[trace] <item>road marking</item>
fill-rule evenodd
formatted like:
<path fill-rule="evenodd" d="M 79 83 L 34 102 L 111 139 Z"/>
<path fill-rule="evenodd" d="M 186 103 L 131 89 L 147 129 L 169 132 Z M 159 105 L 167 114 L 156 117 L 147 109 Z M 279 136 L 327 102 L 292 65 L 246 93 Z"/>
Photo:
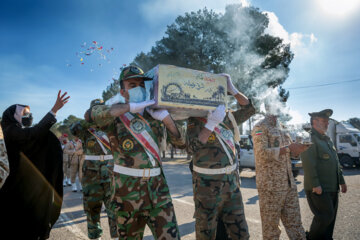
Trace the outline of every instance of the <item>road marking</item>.
<path fill-rule="evenodd" d="M 80 239 L 87 240 L 88 238 L 81 230 L 77 225 L 72 223 L 72 220 L 68 217 L 66 213 L 60 213 L 62 214 L 58 217 L 61 219 L 63 225 L 71 232 L 76 236 L 76 239 Z"/>
<path fill-rule="evenodd" d="M 181 199 L 175 198 L 172 199 L 175 200 L 175 201 L 183 203 L 194 207 L 194 204 Z M 259 220 L 254 219 L 250 218 L 246 218 L 246 221 L 258 224 L 261 223 Z"/>
<path fill-rule="evenodd" d="M 194 204 L 192 203 L 190 203 L 186 201 L 181 199 L 173 198 L 173 200 L 186 204 L 194 207 Z"/>

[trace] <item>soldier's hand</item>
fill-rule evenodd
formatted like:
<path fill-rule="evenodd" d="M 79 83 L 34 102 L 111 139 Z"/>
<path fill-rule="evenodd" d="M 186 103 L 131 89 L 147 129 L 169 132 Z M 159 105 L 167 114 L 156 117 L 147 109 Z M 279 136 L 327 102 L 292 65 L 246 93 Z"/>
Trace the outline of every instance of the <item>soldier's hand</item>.
<path fill-rule="evenodd" d="M 67 96 L 66 97 L 67 93 L 66 91 L 62 96 L 61 94 L 61 90 L 59 90 L 58 94 L 57 99 L 52 109 L 51 108 L 52 112 L 56 114 L 58 110 L 62 108 L 68 101 L 68 100 L 70 97 L 71 96 Z"/>
<path fill-rule="evenodd" d="M 138 113 L 143 111 L 145 108 L 154 104 L 155 104 L 155 101 L 153 100 L 149 100 L 147 101 L 136 103 L 129 103 L 130 111 L 130 112 L 134 113 Z"/>
<path fill-rule="evenodd" d="M 296 156 L 307 150 L 309 147 L 309 145 L 302 144 L 298 143 L 291 143 L 289 146 L 289 148 L 292 154 Z"/>
<path fill-rule="evenodd" d="M 317 186 L 319 187 L 314 187 L 312 190 L 312 192 L 317 194 L 320 195 L 322 194 L 322 190 L 321 186 Z"/>
<path fill-rule="evenodd" d="M 205 125 L 205 127 L 211 131 L 213 131 L 216 126 L 223 121 L 224 117 L 226 116 L 225 107 L 224 105 L 219 105 L 214 111 L 210 112 L 209 113 L 207 118 L 207 122 Z"/>
<path fill-rule="evenodd" d="M 345 184 L 341 184 L 340 187 L 341 187 L 341 191 L 342 193 L 346 193 L 347 191 L 347 185 Z"/>
<path fill-rule="evenodd" d="M 155 109 L 157 110 L 151 109 L 147 109 L 147 110 L 149 113 L 154 119 L 162 121 L 163 119 L 169 115 L 169 112 L 165 109 Z"/>
<path fill-rule="evenodd" d="M 234 96 L 239 93 L 239 92 L 235 86 L 233 85 L 230 75 L 225 73 L 222 73 L 219 75 L 224 76 L 227 78 L 227 91 L 233 95 Z"/>

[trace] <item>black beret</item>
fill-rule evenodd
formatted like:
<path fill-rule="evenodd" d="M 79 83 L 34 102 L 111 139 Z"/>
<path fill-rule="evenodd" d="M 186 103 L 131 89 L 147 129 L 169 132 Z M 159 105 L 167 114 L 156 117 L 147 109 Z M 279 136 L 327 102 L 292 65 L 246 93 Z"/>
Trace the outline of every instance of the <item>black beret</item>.
<path fill-rule="evenodd" d="M 310 116 L 313 117 L 329 118 L 331 115 L 332 117 L 333 111 L 332 109 L 324 109 L 326 110 L 321 110 L 323 111 L 309 113 Z"/>

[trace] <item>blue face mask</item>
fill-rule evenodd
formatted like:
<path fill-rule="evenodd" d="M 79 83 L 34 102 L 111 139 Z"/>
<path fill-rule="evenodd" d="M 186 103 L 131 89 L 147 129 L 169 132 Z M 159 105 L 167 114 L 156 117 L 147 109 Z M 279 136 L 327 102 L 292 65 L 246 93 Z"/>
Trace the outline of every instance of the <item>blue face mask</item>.
<path fill-rule="evenodd" d="M 131 102 L 136 103 L 145 101 L 146 96 L 146 92 L 145 88 L 139 86 L 128 90 L 129 96 L 129 102 Z"/>

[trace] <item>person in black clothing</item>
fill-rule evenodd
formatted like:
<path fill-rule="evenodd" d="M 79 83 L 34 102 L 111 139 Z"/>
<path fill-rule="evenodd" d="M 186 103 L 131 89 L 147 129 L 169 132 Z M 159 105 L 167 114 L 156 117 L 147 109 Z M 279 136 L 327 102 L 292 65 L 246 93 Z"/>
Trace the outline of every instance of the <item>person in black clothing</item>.
<path fill-rule="evenodd" d="M 62 151 L 60 143 L 57 138 L 49 129 L 56 121 L 56 112 L 64 106 L 68 100 L 67 93 L 61 95 L 61 91 L 59 91 L 56 102 L 50 112 L 46 114 L 38 124 L 32 127 L 32 117 L 29 106 L 17 104 L 11 106 L 5 110 L 2 116 L 1 124 L 7 149 L 9 163 L 11 171 L 6 181 L 0 191 L 0 231 L 2 236 L 9 236 L 9 239 L 45 239 L 49 238 L 51 228 L 55 223 L 59 216 L 62 203 L 63 191 L 62 182 L 63 178 L 62 165 Z"/>

